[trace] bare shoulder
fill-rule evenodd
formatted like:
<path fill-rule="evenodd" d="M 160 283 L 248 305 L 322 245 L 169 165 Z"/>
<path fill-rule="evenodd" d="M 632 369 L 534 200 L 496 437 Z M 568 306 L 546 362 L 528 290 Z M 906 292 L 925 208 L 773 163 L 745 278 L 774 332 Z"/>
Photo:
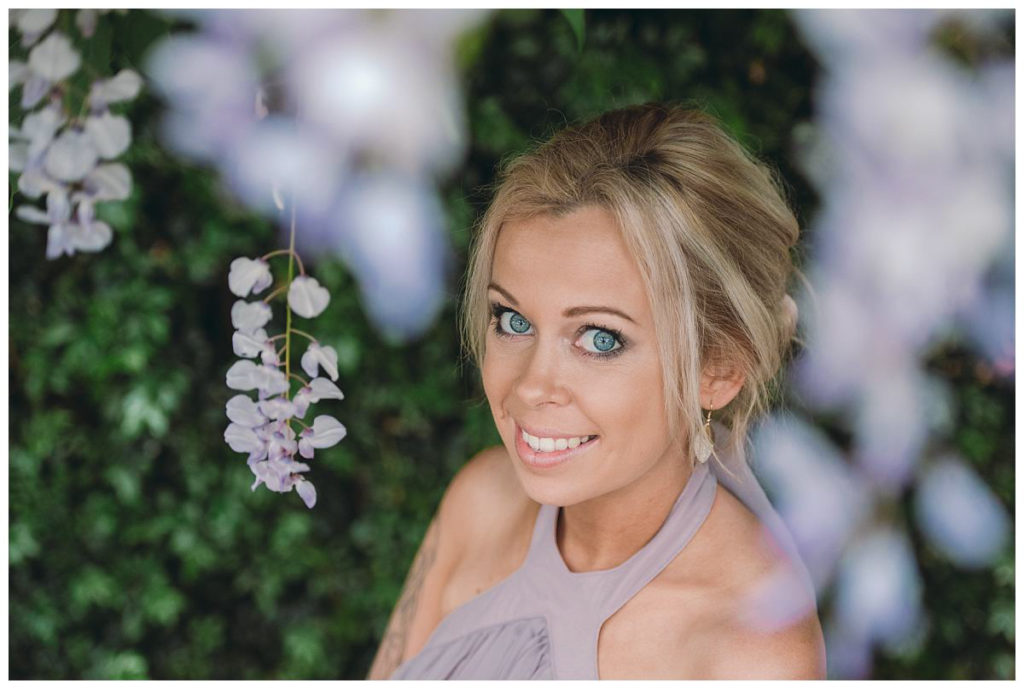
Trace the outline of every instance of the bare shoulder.
<path fill-rule="evenodd" d="M 719 543 L 719 547 L 710 567 L 717 581 L 713 598 L 727 603 L 709 607 L 700 630 L 690 641 L 699 651 L 693 668 L 699 677 L 714 679 L 824 679 L 826 675 L 824 642 L 813 595 L 805 590 L 796 566 L 767 533 L 758 520 L 737 498 L 720 487 L 715 506 L 716 514 L 709 515 L 709 532 L 704 536 Z M 757 624 L 752 608 L 775 591 L 788 591 L 796 618 L 786 624 Z"/>
<path fill-rule="evenodd" d="M 508 459 L 507 450 L 499 445 L 482 450 L 467 462 L 453 478 L 442 501 L 442 528 L 452 534 L 452 538 L 465 545 L 477 545 L 478 537 L 504 533 L 512 524 L 508 515 L 518 513 L 529 506 L 532 502 L 523 490 Z"/>
<path fill-rule="evenodd" d="M 450 483 L 409 570 L 403 590 L 396 604 L 369 674 L 370 679 L 387 679 L 400 664 L 420 651 L 436 627 L 459 599 L 465 598 L 466 562 L 494 560 L 493 556 L 478 557 L 485 535 L 500 538 L 509 533 L 507 525 L 517 509 L 528 508 L 529 502 L 521 490 L 503 448 L 499 446 L 480 452 L 464 465 Z"/>

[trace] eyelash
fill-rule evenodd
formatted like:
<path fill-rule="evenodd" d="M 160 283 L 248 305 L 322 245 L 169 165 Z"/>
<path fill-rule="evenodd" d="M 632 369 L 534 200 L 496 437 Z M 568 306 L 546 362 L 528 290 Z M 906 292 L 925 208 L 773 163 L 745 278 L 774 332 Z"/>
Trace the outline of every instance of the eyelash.
<path fill-rule="evenodd" d="M 577 337 L 589 330 L 599 330 L 611 334 L 620 344 L 619 348 L 604 354 L 600 354 L 581 349 L 580 353 L 585 357 L 601 360 L 609 360 L 621 354 L 626 350 L 628 342 L 619 330 L 609 327 L 593 323 L 586 323 L 577 332 Z M 516 336 L 500 329 L 500 320 L 502 315 L 507 312 L 521 315 L 517 311 L 497 302 L 491 302 L 492 330 L 499 338 L 510 339 Z"/>

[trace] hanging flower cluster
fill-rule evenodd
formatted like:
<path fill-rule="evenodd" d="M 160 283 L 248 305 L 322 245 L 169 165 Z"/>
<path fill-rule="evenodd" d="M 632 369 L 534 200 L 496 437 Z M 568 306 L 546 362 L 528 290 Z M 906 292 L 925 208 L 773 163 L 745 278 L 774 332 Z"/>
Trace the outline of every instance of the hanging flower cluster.
<path fill-rule="evenodd" d="M 133 181 L 126 165 L 112 161 L 125 153 L 131 142 L 131 125 L 125 117 L 111 113 L 110 105 L 135 99 L 143 83 L 138 73 L 126 68 L 110 78 L 93 81 L 78 113 L 69 110 L 69 97 L 73 91 L 71 80 L 83 63 L 70 38 L 55 28 L 59 10 L 24 9 L 10 11 L 10 22 L 21 33 L 21 45 L 30 49 L 27 61 L 9 61 L 9 88 L 22 87 L 21 108 L 28 111 L 19 126 L 9 126 L 9 169 L 19 173 L 18 190 L 29 199 L 45 198 L 45 210 L 33 205 L 20 205 L 15 212 L 22 221 L 48 226 L 46 257 L 52 259 L 78 251 L 97 252 L 106 247 L 112 239 L 111 227 L 94 216 L 96 203 L 128 199 Z M 83 9 L 76 14 L 76 27 L 86 39 L 94 32 L 99 10 Z"/>
<path fill-rule="evenodd" d="M 996 12 L 907 11 L 799 11 L 796 20 L 827 74 L 818 92 L 819 112 L 802 163 L 822 195 L 822 209 L 815 223 L 810 277 L 816 297 L 805 301 L 807 347 L 793 380 L 800 399 L 839 418 L 851 438 L 848 454 L 800 416 L 770 420 L 756 438 L 762 478 L 770 485 L 819 592 L 833 590 L 835 598 L 825 630 L 831 676 L 849 679 L 868 675 L 875 646 L 891 648 L 922 642 L 927 624 L 917 563 L 899 507 L 906 489 L 913 487 L 915 524 L 931 545 L 963 568 L 989 565 L 1003 553 L 1011 527 L 1005 509 L 968 463 L 949 449 L 950 395 L 943 382 L 928 371 L 929 355 L 955 325 L 987 356 L 994 376 L 1013 376 L 1013 60 L 986 60 L 968 72 L 938 49 L 932 37 L 945 20 L 979 32 L 1003 22 Z"/>
<path fill-rule="evenodd" d="M 288 492 L 294 489 L 310 509 L 316 504 L 316 492 L 312 483 L 302 475 L 310 470 L 309 464 L 294 459 L 297 452 L 305 460 L 313 458 L 315 450 L 333 446 L 346 436 L 346 428 L 330 415 L 316 415 L 311 424 L 304 423 L 311 405 L 325 399 L 343 399 L 343 394 L 334 382 L 338 379 L 337 352 L 331 347 L 320 344 L 312 335 L 291 326 L 292 313 L 308 320 L 324 312 L 330 298 L 328 291 L 306 273 L 298 254 L 289 248 L 255 259 L 240 257 L 231 262 L 228 281 L 231 292 L 241 298 L 231 308 L 231 319 L 235 332 L 232 339 L 234 353 L 242 358 L 230 367 L 226 375 L 227 387 L 244 393 L 256 391 L 256 400 L 246 394 L 237 394 L 226 403 L 226 413 L 230 423 L 224 433 L 224 439 L 233 451 L 248 454 L 247 464 L 255 476 L 252 490 L 262 483 L 273 492 Z M 283 254 L 289 254 L 289 278 L 292 274 L 292 260 L 298 261 L 300 274 L 260 301 L 245 301 L 246 296 L 260 294 L 274 283 L 267 258 Z M 270 301 L 286 291 L 288 308 L 285 333 L 269 335 L 266 328 L 273 316 Z M 292 345 L 296 336 L 310 341 L 299 361 L 309 380 L 291 372 Z M 290 394 L 292 380 L 300 381 L 301 387 L 294 395 Z M 293 428 L 293 422 L 302 428 L 297 434 Z"/>
<path fill-rule="evenodd" d="M 275 186 L 294 194 L 302 231 L 297 239 L 301 248 L 337 254 L 353 270 L 369 317 L 388 338 L 410 339 L 429 327 L 444 302 L 445 271 L 448 260 L 443 211 L 434 180 L 453 171 L 466 148 L 465 122 L 453 57 L 456 39 L 487 14 L 479 11 L 442 10 L 197 10 L 182 13 L 198 25 L 196 33 L 166 38 L 152 50 L 145 69 L 170 106 L 162 128 L 168 148 L 217 167 L 230 190 L 252 207 L 276 217 L 282 203 L 269 192 Z"/>

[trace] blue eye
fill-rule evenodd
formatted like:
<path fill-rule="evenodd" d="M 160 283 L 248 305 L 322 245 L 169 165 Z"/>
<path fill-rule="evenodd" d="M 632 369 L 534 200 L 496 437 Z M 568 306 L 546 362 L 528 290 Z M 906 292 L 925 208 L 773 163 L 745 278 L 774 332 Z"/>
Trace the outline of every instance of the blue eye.
<path fill-rule="evenodd" d="M 520 334 L 527 334 L 531 327 L 530 323 L 521 315 L 516 312 L 510 310 L 506 310 L 499 316 L 499 325 L 502 330 L 507 333 Z"/>
<path fill-rule="evenodd" d="M 622 344 L 615 335 L 605 330 L 596 328 L 592 328 L 585 331 L 580 339 L 583 349 L 594 354 L 606 354 L 621 348 Z"/>

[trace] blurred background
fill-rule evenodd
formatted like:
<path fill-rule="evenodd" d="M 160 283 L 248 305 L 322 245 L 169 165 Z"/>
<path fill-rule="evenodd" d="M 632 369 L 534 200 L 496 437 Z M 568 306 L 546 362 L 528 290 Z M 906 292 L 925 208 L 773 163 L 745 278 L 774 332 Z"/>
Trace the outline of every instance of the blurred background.
<path fill-rule="evenodd" d="M 996 110 L 1013 102 L 1014 13 L 879 18 L 889 34 L 845 18 L 771 11 L 516 10 L 436 16 L 345 12 L 337 21 L 267 18 L 257 13 L 160 13 L 130 10 L 83 18 L 65 10 L 56 18 L 10 15 L 10 59 L 47 78 L 31 51 L 46 31 L 64 33 L 81 55 L 81 69 L 48 94 L 77 112 L 90 83 L 129 68 L 145 77 L 140 94 L 110 107 L 131 121 L 131 142 L 120 159 L 132 172 L 130 197 L 97 204 L 95 214 L 113 230 L 109 245 L 47 260 L 48 231 L 15 212 L 27 199 L 18 169 L 9 174 L 9 664 L 11 679 L 353 679 L 365 676 L 417 545 L 450 477 L 478 450 L 499 442 L 474 367 L 460 352 L 455 311 L 472 228 L 486 206 L 498 164 L 563 127 L 615 107 L 655 100 L 688 101 L 712 113 L 747 147 L 779 170 L 806 236 L 796 258 L 807 274 L 853 274 L 834 262 L 857 252 L 830 214 L 848 148 L 864 142 L 837 134 L 860 106 L 916 114 L 892 100 L 900 84 L 872 92 L 842 70 L 853 54 L 921 50 L 957 74 L 953 88 Z M 900 340 L 927 397 L 939 384 L 943 403 L 904 447 L 897 477 L 862 459 L 862 436 L 884 433 L 885 424 L 848 413 L 836 392 L 795 380 L 782 402 L 861 484 L 863 522 L 889 525 L 910 559 L 853 536 L 855 525 L 829 537 L 861 553 L 850 567 L 837 555 L 815 572 L 833 677 L 980 679 L 1014 677 L 1013 415 L 1012 108 L 1008 139 L 977 143 L 996 151 L 994 187 L 1010 214 L 991 221 L 987 248 L 969 267 L 977 289 Z M 250 489 L 252 473 L 224 441 L 225 370 L 233 363 L 229 263 L 287 246 L 287 214 L 270 199 L 278 181 L 298 200 L 298 249 L 332 301 L 308 329 L 337 350 L 342 400 L 321 403 L 348 428 L 348 437 L 310 462 L 319 500 L 311 511 L 295 496 Z M 326 50 L 291 55 L 307 44 L 348 45 L 332 36 L 387 53 L 368 59 L 380 82 L 353 68 L 351 84 L 310 83 L 309 74 L 338 75 L 354 58 Z M 11 137 L 32 140 L 24 119 L 35 107 L 11 68 Z M 902 562 L 903 590 L 858 574 L 870 556 Z M 909 589 L 914 604 L 893 620 L 871 610 Z M 396 199 L 393 219 L 357 205 L 364 198 Z M 965 247 L 979 243 L 976 213 L 959 226 Z M 874 181 L 891 189 L 883 159 L 864 161 Z M 807 357 L 810 375 L 855 363 Z M 1011 301 L 981 318 L 993 284 Z M 298 102 L 317 129 L 296 127 L 286 114 Z M 889 134 L 904 144 L 917 131 L 910 116 Z M 978 552 L 963 550 L 981 531 L 997 536 Z M 935 158 L 918 137 L 915 161 L 935 167 Z M 374 108 L 350 99 L 383 85 Z M 383 250 L 373 234 L 380 225 L 396 228 Z M 282 144 L 246 154 L 270 137 L 278 124 Z M 914 94 L 922 111 L 948 103 Z M 990 77 L 989 65 L 1007 65 L 1010 79 Z M 830 289 L 818 287 L 821 304 L 834 307 Z M 898 226 L 878 241 L 894 247 Z M 250 76 L 246 64 L 274 67 Z M 394 130 L 415 132 L 396 145 Z"/>

